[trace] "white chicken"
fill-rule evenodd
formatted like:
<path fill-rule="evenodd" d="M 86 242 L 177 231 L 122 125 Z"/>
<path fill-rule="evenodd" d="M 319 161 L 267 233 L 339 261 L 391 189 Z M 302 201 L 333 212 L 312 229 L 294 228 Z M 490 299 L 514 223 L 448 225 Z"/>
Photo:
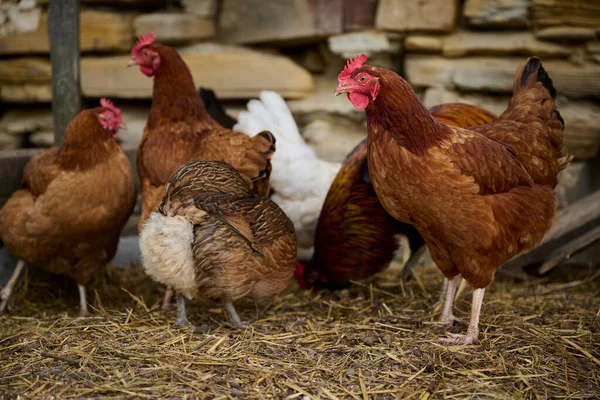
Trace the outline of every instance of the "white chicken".
<path fill-rule="evenodd" d="M 324 201 L 330 187 L 342 164 L 320 160 L 314 150 L 305 142 L 285 101 L 278 93 L 270 91 L 262 91 L 258 99 L 250 100 L 247 105 L 247 110 L 240 113 L 234 129 L 252 136 L 263 130 L 271 131 L 276 137 L 276 151 L 271 161 L 273 167 L 270 182 L 273 193 L 271 199 L 279 205 L 292 221 L 296 230 L 298 249 L 298 259 L 309 260 L 312 255 L 315 230 Z"/>

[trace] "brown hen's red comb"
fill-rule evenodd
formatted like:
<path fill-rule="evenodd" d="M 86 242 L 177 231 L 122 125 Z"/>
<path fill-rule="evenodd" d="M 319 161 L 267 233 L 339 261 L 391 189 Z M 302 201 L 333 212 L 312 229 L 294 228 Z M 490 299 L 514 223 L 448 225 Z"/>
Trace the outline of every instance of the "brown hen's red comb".
<path fill-rule="evenodd" d="M 100 101 L 100 105 L 104 108 L 110 110 L 114 113 L 120 115 L 120 109 L 115 106 L 110 100 L 106 98 L 102 98 Z"/>
<path fill-rule="evenodd" d="M 131 53 L 132 56 L 136 55 L 142 47 L 146 46 L 153 43 L 156 37 L 156 35 L 152 32 L 148 33 L 148 34 L 140 36 L 138 40 L 132 50 Z"/>
<path fill-rule="evenodd" d="M 364 54 L 362 54 L 348 60 L 346 65 L 342 72 L 338 76 L 338 81 L 344 81 L 350 78 L 353 71 L 359 68 L 367 61 L 367 56 Z"/>

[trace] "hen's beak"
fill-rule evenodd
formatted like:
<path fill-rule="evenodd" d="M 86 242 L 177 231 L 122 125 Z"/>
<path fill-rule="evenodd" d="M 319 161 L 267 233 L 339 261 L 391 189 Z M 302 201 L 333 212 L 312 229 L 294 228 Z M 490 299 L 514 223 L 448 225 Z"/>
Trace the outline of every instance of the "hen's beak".
<path fill-rule="evenodd" d="M 122 121 L 120 125 L 120 129 L 122 129 L 127 130 L 127 124 L 126 126 L 125 122 Z"/>
<path fill-rule="evenodd" d="M 138 63 L 135 57 L 132 57 L 129 62 L 128 61 L 127 67 L 130 67 L 138 64 Z"/>
<path fill-rule="evenodd" d="M 349 92 L 351 90 L 348 86 L 347 88 L 345 83 L 340 83 L 336 89 L 334 93 L 335 96 L 339 96 L 340 94 Z"/>

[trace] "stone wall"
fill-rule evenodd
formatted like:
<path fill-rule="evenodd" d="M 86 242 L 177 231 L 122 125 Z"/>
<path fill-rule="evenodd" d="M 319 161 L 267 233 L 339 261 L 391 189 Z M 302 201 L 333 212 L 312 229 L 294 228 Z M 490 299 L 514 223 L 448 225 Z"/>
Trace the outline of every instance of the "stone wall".
<path fill-rule="evenodd" d="M 148 110 L 152 81 L 133 69 L 125 68 L 130 50 L 138 35 L 154 31 L 158 41 L 178 47 L 191 70 L 197 85 L 213 88 L 235 114 L 244 104 L 243 100 L 254 97 L 263 89 L 276 90 L 287 98 L 305 136 L 323 158 L 339 161 L 365 133 L 363 114 L 355 111 L 346 99 L 333 97 L 332 93 L 345 58 L 363 52 L 370 56 L 370 63 L 395 69 L 408 79 L 428 106 L 443 102 L 459 101 L 480 104 L 499 114 L 503 111 L 511 92 L 516 68 L 531 54 L 541 57 L 559 92 L 558 104 L 566 123 L 565 138 L 567 149 L 582 161 L 597 155 L 600 141 L 600 48 L 597 38 L 600 28 L 600 3 L 595 0 L 180 0 L 82 0 L 81 13 L 82 91 L 88 105 L 93 105 L 101 95 L 110 97 L 122 108 L 129 130 L 120 134 L 123 142 L 135 144 L 141 136 Z M 0 118 L 0 149 L 48 145 L 52 143 L 51 76 L 47 30 L 47 0 L 3 0 L 0 9 L 0 94 L 3 112 Z"/>

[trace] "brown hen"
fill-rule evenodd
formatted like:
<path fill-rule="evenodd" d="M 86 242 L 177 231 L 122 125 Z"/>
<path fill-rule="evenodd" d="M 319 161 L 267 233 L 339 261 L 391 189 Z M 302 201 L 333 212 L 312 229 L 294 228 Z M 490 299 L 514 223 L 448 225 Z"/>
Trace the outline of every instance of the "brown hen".
<path fill-rule="evenodd" d="M 456 288 L 463 276 L 474 289 L 470 324 L 466 335 L 454 335 L 450 340 L 468 344 L 477 339 L 479 317 L 485 289 L 491 282 L 497 268 L 508 259 L 538 244 L 552 224 L 556 209 L 553 189 L 557 183 L 557 173 L 568 165 L 570 158 L 561 156 L 563 121 L 554 102 L 556 91 L 540 60 L 533 56 L 518 70 L 514 86 L 514 93 L 506 111 L 493 123 L 468 129 L 453 127 L 439 122 L 420 102 L 407 82 L 390 70 L 364 65 L 367 56 L 362 55 L 351 61 L 340 75 L 337 93 L 345 93 L 356 108 L 366 110 L 369 137 L 368 160 L 373 186 L 383 207 L 399 221 L 414 224 L 425 240 L 433 259 L 450 282 L 441 319 L 445 323 L 453 323 L 452 304 Z"/>
<path fill-rule="evenodd" d="M 67 275 L 73 278 L 79 286 L 81 315 L 88 314 L 85 287 L 98 271 L 115 256 L 120 233 L 133 209 L 136 196 L 133 173 L 129 161 L 115 139 L 117 130 L 122 126 L 120 110 L 103 98 L 100 107 L 85 110 L 78 114 L 65 130 L 63 145 L 38 152 L 25 166 L 22 189 L 13 194 L 0 212 L 0 237 L 8 249 L 20 259 L 15 275 L 8 286 L 3 289 L 0 313 L 4 310 L 17 276 L 25 263 L 39 264 L 50 272 Z"/>
<path fill-rule="evenodd" d="M 181 165 L 191 160 L 218 161 L 225 161 L 234 167 L 257 194 L 264 197 L 268 195 L 271 167 L 270 160 L 275 150 L 275 138 L 270 132 L 264 131 L 253 137 L 222 127 L 208 114 L 194 83 L 191 73 L 179 54 L 173 48 L 153 42 L 156 36 L 151 33 L 140 38 L 132 50 L 129 66 L 138 65 L 141 72 L 154 79 L 152 103 L 149 116 L 137 154 L 137 165 L 142 188 L 142 210 L 138 228 L 140 232 L 151 212 L 156 210 L 164 194 L 164 187 L 170 175 Z M 163 302 L 163 309 L 169 309 L 170 292 L 168 289 Z"/>
<path fill-rule="evenodd" d="M 222 127 L 208 114 L 195 85 L 189 69 L 181 57 L 173 48 L 154 42 L 155 34 L 149 34 L 140 38 L 132 50 L 130 65 L 138 65 L 142 73 L 154 78 L 153 94 L 151 109 L 137 155 L 137 164 L 142 186 L 142 215 L 138 227 L 140 231 L 150 212 L 155 211 L 164 194 L 164 187 L 170 175 L 181 165 L 191 160 L 206 160 L 225 161 L 234 167 L 257 194 L 267 196 L 269 187 L 270 159 L 275 149 L 275 138 L 267 131 L 253 137 Z"/>
<path fill-rule="evenodd" d="M 228 163 L 192 161 L 179 168 L 169 179 L 164 197 L 157 212 L 151 214 L 141 233 L 140 246 L 145 270 L 154 279 L 173 288 L 178 294 L 178 318 L 174 326 L 187 325 L 185 306 L 186 299 L 205 299 L 224 303 L 231 324 L 237 326 L 242 324 L 231 302 L 243 297 L 259 300 L 277 295 L 285 289 L 292 277 L 296 260 L 296 241 L 293 224 L 274 202 L 255 195 L 240 175 Z"/>
<path fill-rule="evenodd" d="M 364 279 L 388 267 L 399 247 L 398 235 L 404 235 L 409 241 L 411 257 L 401 272 L 404 277 L 418 261 L 425 248 L 423 239 L 417 230 L 412 225 L 398 221 L 386 212 L 377 198 L 371 180 L 367 163 L 367 139 L 363 139 L 346 158 L 333 182 L 325 200 L 316 229 L 313 258 L 305 265 L 298 263 L 295 277 L 301 288 L 327 288 L 333 290 L 346 286 L 353 280 Z M 449 103 L 433 107 L 429 110 L 439 121 L 450 125 L 468 127 L 490 123 L 497 118 L 494 114 L 477 106 L 457 103 Z"/>

